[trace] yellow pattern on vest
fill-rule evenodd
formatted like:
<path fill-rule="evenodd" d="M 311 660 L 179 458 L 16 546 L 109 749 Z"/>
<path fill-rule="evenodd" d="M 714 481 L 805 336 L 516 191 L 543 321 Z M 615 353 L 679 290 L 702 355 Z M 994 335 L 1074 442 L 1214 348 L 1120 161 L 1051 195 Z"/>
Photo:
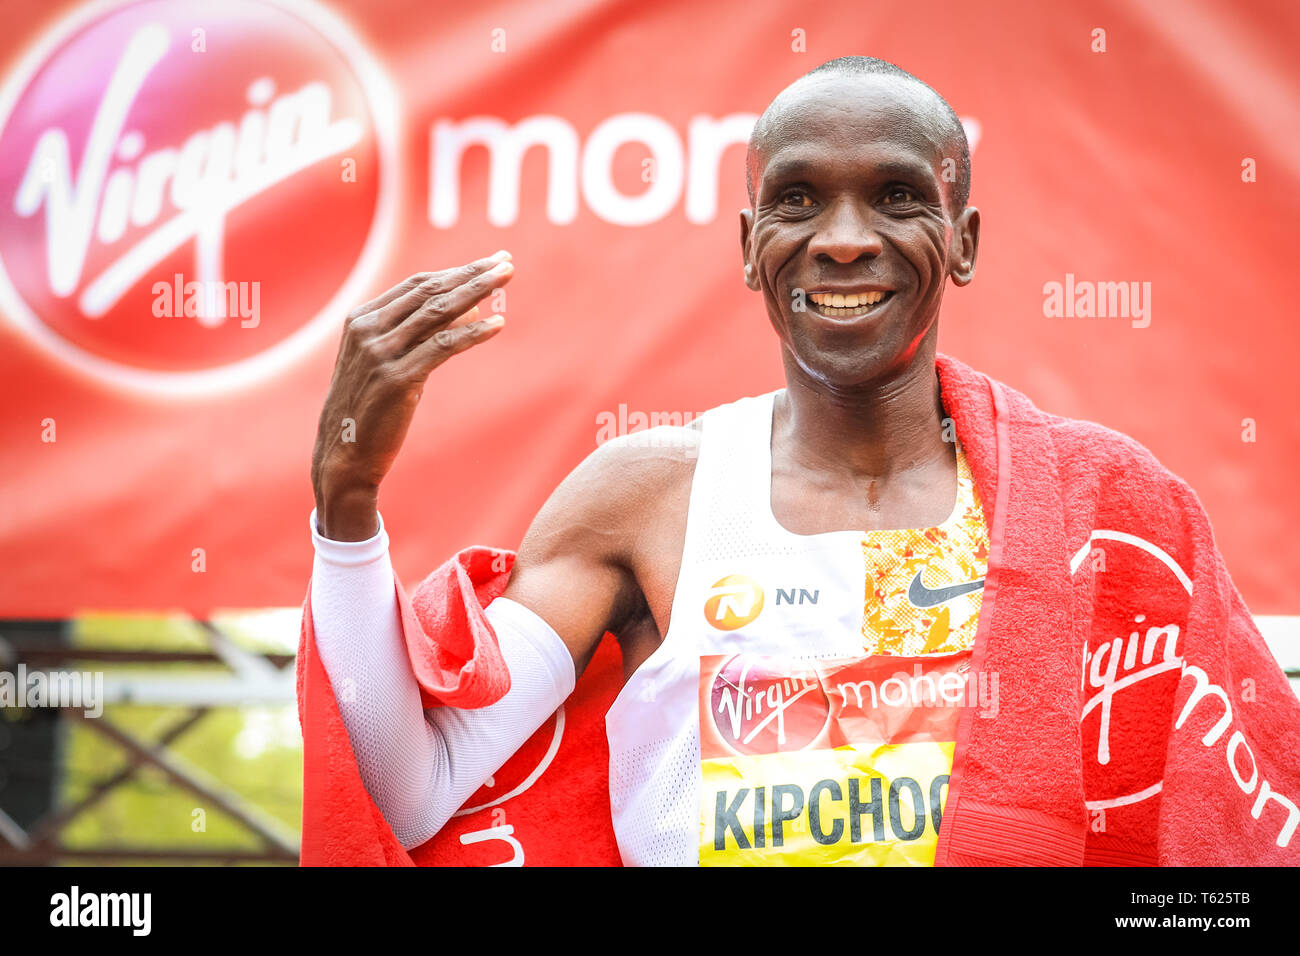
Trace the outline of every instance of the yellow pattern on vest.
<path fill-rule="evenodd" d="M 958 491 L 954 510 L 943 524 L 929 529 L 895 529 L 867 532 L 863 542 L 866 578 L 862 632 L 865 653 L 914 656 L 962 652 L 973 645 L 989 548 L 983 509 L 961 443 L 956 444 Z"/>

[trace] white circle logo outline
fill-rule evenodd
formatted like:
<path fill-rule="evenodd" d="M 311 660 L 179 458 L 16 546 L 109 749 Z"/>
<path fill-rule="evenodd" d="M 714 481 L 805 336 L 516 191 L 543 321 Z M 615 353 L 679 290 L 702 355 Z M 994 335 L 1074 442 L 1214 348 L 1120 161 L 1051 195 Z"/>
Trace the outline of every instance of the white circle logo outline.
<path fill-rule="evenodd" d="M 90 379 L 146 396 L 181 398 L 205 397 L 261 383 L 317 347 L 337 319 L 340 328 L 347 304 L 356 300 L 384 257 L 395 225 L 400 175 L 400 136 L 394 87 L 381 67 L 342 18 L 312 0 L 256 0 L 297 16 L 339 50 L 362 88 L 373 123 L 379 160 L 379 187 L 374 216 L 360 255 L 340 287 L 317 314 L 280 342 L 255 355 L 222 366 L 195 371 L 158 371 L 136 368 L 103 358 L 65 339 L 43 322 L 15 289 L 0 258 L 0 306 L 18 330 L 41 351 Z M 100 0 L 77 9 L 52 26 L 32 44 L 0 88 L 0 132 L 5 129 L 14 107 L 39 68 L 79 29 L 115 11 L 134 5 L 139 0 Z"/>

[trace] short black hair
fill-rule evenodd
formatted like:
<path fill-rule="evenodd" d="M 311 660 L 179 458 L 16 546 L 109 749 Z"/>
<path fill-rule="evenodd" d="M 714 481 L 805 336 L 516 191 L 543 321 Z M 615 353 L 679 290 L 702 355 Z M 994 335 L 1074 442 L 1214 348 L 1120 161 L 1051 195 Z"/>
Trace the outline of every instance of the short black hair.
<path fill-rule="evenodd" d="M 854 55 L 836 58 L 826 62 L 804 74 L 784 89 L 789 90 L 807 78 L 828 75 L 852 76 L 873 75 L 893 76 L 919 84 L 934 95 L 943 108 L 945 122 L 948 127 L 948 144 L 956 155 L 957 167 L 952 193 L 954 212 L 959 212 L 965 208 L 969 200 L 971 177 L 971 168 L 969 144 L 963 127 L 955 112 L 943 96 L 919 78 L 889 61 L 872 57 Z M 757 146 L 766 137 L 779 111 L 774 110 L 784 90 L 768 106 L 755 124 L 749 141 L 746 165 L 746 183 L 751 206 L 754 199 L 753 171 L 756 165 Z"/>

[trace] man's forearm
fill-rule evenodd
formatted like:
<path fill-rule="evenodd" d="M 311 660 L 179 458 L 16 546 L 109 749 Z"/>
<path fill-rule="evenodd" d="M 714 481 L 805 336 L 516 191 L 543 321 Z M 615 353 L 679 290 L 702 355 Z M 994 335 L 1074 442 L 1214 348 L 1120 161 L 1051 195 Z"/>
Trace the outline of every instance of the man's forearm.
<path fill-rule="evenodd" d="M 386 535 L 381 530 L 366 540 L 342 542 L 321 536 L 319 524 L 312 529 L 315 546 L 311 600 L 315 642 L 349 736 L 362 780 L 399 840 L 408 847 L 416 845 L 436 829 L 436 821 L 427 820 L 434 784 L 446 754 L 432 727 L 424 720 L 418 687 L 406 656 Z"/>

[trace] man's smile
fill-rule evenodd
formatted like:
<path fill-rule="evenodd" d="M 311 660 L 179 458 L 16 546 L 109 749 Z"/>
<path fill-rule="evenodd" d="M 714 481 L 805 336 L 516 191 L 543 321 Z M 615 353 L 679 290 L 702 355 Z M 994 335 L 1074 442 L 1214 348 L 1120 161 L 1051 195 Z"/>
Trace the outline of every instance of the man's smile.
<path fill-rule="evenodd" d="M 809 310 L 823 317 L 832 318 L 855 318 L 870 315 L 881 310 L 893 298 L 894 290 L 884 289 L 877 287 L 866 286 L 854 289 L 843 289 L 815 291 L 808 294 Z"/>

